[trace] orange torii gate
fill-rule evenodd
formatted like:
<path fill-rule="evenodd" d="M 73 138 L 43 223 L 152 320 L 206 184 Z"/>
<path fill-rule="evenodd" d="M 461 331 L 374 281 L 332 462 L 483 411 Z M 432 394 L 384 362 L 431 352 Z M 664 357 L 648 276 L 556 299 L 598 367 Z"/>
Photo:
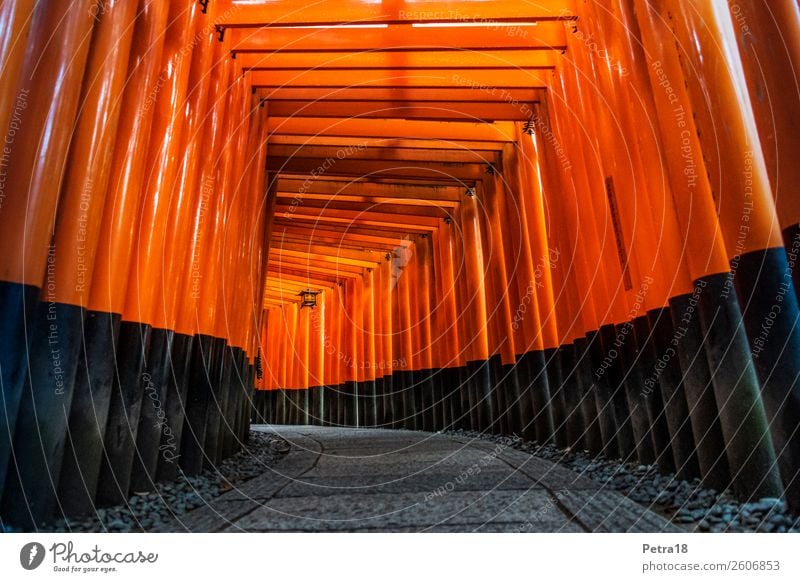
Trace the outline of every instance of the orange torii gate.
<path fill-rule="evenodd" d="M 687 5 L 677 0 L 395 1 L 326 0 L 301 6 L 290 2 L 109 0 L 99 12 L 87 1 L 25 2 L 0 5 L 0 123 L 4 132 L 0 163 L 0 363 L 4 407 L 0 416 L 0 511 L 7 522 L 33 528 L 60 510 L 77 516 L 184 473 L 196 474 L 239 450 L 251 421 L 442 430 L 456 428 L 503 433 L 648 464 L 734 492 L 743 499 L 785 496 L 792 508 L 800 508 L 800 330 L 798 326 L 800 200 L 795 191 L 798 92 L 785 88 L 784 72 L 800 63 L 800 18 L 793 0 L 772 1 L 776 19 L 764 14 L 755 0 L 738 0 L 735 15 L 702 0 Z"/>

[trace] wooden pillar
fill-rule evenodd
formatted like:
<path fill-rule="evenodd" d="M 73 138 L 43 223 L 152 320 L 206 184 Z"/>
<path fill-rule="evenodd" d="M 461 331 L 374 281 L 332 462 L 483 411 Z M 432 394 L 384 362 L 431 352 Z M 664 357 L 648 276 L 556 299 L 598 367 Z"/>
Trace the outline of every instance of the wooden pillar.
<path fill-rule="evenodd" d="M 1 8 L 10 18 L 11 35 L 16 21 L 17 40 L 24 42 L 27 37 L 24 61 L 20 66 L 17 53 L 4 52 L 3 84 L 4 104 L 12 108 L 3 112 L 2 191 L 0 195 L 0 257 L 0 303 L 3 307 L 0 329 L 0 371 L 3 388 L 0 415 L 0 488 L 5 485 L 20 402 L 26 384 L 28 334 L 26 326 L 33 316 L 43 277 L 45 281 L 41 301 L 50 301 L 46 273 L 58 197 L 73 126 L 77 110 L 93 22 L 88 12 L 89 2 L 58 2 L 37 5 L 33 11 L 28 34 L 24 34 L 25 25 L 17 19 L 27 17 L 25 5 L 14 18 L 5 11 L 14 8 L 13 4 Z M 4 494 L 4 515 L 7 507 L 13 522 L 30 523 L 16 478 L 12 477 L 9 486 L 17 486 L 14 492 Z M 53 92 L 53 79 L 61 79 L 62 90 Z M 46 364 L 56 374 L 60 372 L 55 360 Z M 19 73 L 18 78 L 8 78 L 14 69 Z M 51 42 L 54 37 L 60 38 L 58 43 Z M 33 436 L 20 434 L 21 439 Z"/>
<path fill-rule="evenodd" d="M 670 166 L 672 191 L 681 232 L 686 242 L 688 268 L 696 286 L 693 295 L 697 297 L 710 376 L 713 383 L 734 491 L 744 498 L 779 494 L 780 488 L 775 469 L 775 458 L 769 442 L 764 412 L 758 392 L 759 387 L 747 340 L 740 324 L 742 316 L 736 296 L 731 293 L 728 257 L 725 247 L 723 230 L 717 218 L 711 181 L 707 180 L 706 159 L 692 112 L 692 102 L 686 88 L 678 53 L 674 49 L 675 34 L 661 19 L 658 6 L 640 6 L 637 2 L 637 14 L 645 50 L 650 59 L 649 71 L 661 132 Z"/>

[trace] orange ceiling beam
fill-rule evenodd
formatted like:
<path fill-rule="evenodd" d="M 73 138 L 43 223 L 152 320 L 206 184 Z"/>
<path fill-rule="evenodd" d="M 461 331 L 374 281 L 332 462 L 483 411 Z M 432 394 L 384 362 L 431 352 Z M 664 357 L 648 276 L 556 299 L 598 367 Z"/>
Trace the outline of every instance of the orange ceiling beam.
<path fill-rule="evenodd" d="M 342 147 L 383 148 L 415 149 L 424 152 L 428 150 L 438 150 L 434 152 L 427 151 L 427 156 L 437 156 L 439 150 L 448 150 L 452 149 L 484 155 L 496 156 L 503 149 L 503 143 L 499 143 L 457 140 L 429 139 L 377 138 L 354 136 L 294 135 L 284 135 L 279 133 L 269 136 L 269 146 L 282 145 L 313 145 Z M 483 161 L 491 161 L 487 159 Z"/>
<path fill-rule="evenodd" d="M 244 52 L 332 52 L 387 51 L 396 52 L 430 50 L 472 50 L 476 51 L 495 50 L 554 50 L 561 51 L 566 49 L 566 22 L 542 22 L 536 26 L 516 27 L 505 27 L 492 25 L 471 27 L 467 30 L 456 28 L 420 28 L 407 25 L 394 25 L 383 28 L 368 28 L 355 31 L 330 28 L 245 28 L 228 30 L 225 35 L 230 35 L 231 50 L 237 53 Z"/>
<path fill-rule="evenodd" d="M 298 271 L 292 273 L 289 270 L 267 269 L 267 278 L 274 278 L 283 279 L 297 283 L 316 284 L 322 285 L 331 288 L 337 285 L 340 280 L 337 277 Z"/>
<path fill-rule="evenodd" d="M 318 100 L 320 101 L 270 101 L 270 114 L 281 117 L 322 117 L 345 118 L 353 117 L 370 118 L 384 118 L 479 121 L 528 121 L 535 103 L 507 103 L 443 102 L 369 101 L 363 102 Z"/>
<path fill-rule="evenodd" d="M 311 263 L 308 257 L 303 258 L 289 257 L 282 257 L 276 254 L 271 254 L 269 259 L 270 269 L 280 270 L 284 268 L 296 271 L 303 271 L 311 273 L 333 275 L 341 278 L 352 279 L 356 279 L 361 277 L 363 273 L 363 268 L 346 265 L 328 266 Z"/>
<path fill-rule="evenodd" d="M 308 239 L 331 241 L 342 244 L 359 245 L 364 249 L 381 248 L 388 246 L 392 248 L 411 246 L 412 240 L 404 239 L 402 233 L 397 233 L 393 236 L 368 235 L 345 230 L 340 230 L 294 225 L 285 225 L 282 230 L 284 238 L 293 237 L 301 237 Z"/>
<path fill-rule="evenodd" d="M 555 68 L 557 54 L 553 51 L 540 50 L 488 51 L 451 51 L 400 52 L 360 52 L 348 53 L 327 51 L 323 52 L 279 53 L 233 53 L 237 66 L 244 70 L 260 69 L 265 70 L 300 69 L 327 70 L 333 69 L 360 70 L 385 69 L 410 69 L 463 68 L 470 69 L 525 68 L 542 69 Z"/>
<path fill-rule="evenodd" d="M 429 201 L 420 199 L 408 198 L 399 199 L 397 198 L 386 198 L 366 196 L 349 196 L 339 195 L 332 197 L 326 194 L 312 194 L 306 193 L 302 194 L 282 193 L 278 192 L 278 204 L 284 204 L 313 202 L 332 203 L 358 203 L 362 205 L 384 205 L 399 206 L 411 213 L 415 212 L 414 207 L 429 207 L 441 209 L 451 209 L 457 207 L 458 202 L 452 201 Z"/>
<path fill-rule="evenodd" d="M 376 223 L 374 225 L 395 227 L 404 231 L 419 230 L 425 231 L 437 228 L 440 222 L 437 218 L 414 216 L 399 216 L 394 214 L 363 210 L 355 211 L 305 207 L 283 206 L 276 205 L 275 216 L 295 220 L 313 220 L 337 222 L 344 222 L 351 221 L 356 224 Z"/>
<path fill-rule="evenodd" d="M 359 218 L 337 216 L 333 216 L 328 213 L 319 213 L 315 214 L 310 212 L 311 209 L 306 210 L 302 213 L 298 212 L 287 212 L 288 208 L 285 207 L 279 211 L 276 211 L 276 218 L 281 217 L 302 223 L 319 224 L 329 224 L 350 225 L 356 227 L 364 226 L 364 227 L 396 229 L 401 227 L 404 232 L 413 233 L 426 233 L 436 229 L 436 225 L 422 225 L 405 223 L 401 225 L 398 224 L 396 218 L 391 216 L 385 219 L 372 217 L 370 213 L 358 213 Z"/>
<path fill-rule="evenodd" d="M 330 175 L 359 177 L 377 175 L 382 176 L 426 178 L 432 180 L 466 180 L 470 181 L 478 180 L 484 177 L 486 173 L 486 164 L 434 163 L 373 160 L 349 160 L 345 159 L 332 164 L 326 172 Z M 321 168 L 319 159 L 299 158 L 278 158 L 270 157 L 268 161 L 268 171 L 273 172 L 286 172 L 312 175 Z"/>
<path fill-rule="evenodd" d="M 344 249 L 317 244 L 312 242 L 304 243 L 290 243 L 283 241 L 275 248 L 282 251 L 302 253 L 314 256 L 323 256 L 332 257 L 338 259 L 354 260 L 369 263 L 379 263 L 384 260 L 385 253 L 377 251 L 362 251 L 350 249 Z"/>
<path fill-rule="evenodd" d="M 305 235 L 296 235 L 287 233 L 283 240 L 287 243 L 296 244 L 307 244 L 311 243 L 331 245 L 346 249 L 365 251 L 378 251 L 383 253 L 392 252 L 397 246 L 389 243 L 364 245 L 364 243 L 353 242 L 333 236 Z"/>
<path fill-rule="evenodd" d="M 371 159 L 409 161 L 430 161 L 432 157 L 431 152 L 421 149 L 411 148 L 366 146 L 360 145 L 356 148 L 344 148 L 340 146 L 304 145 L 273 145 L 269 150 L 269 156 L 288 158 L 295 157 L 327 159 L 337 159 L 346 155 L 347 159 Z M 497 163 L 501 160 L 499 153 L 452 149 L 448 150 L 440 149 L 435 154 L 436 161 L 441 162 L 474 163 Z"/>
<path fill-rule="evenodd" d="M 287 86 L 326 87 L 383 87 L 406 88 L 419 87 L 446 88 L 469 88 L 488 96 L 501 95 L 504 88 L 547 88 L 550 74 L 540 69 L 522 69 L 507 67 L 492 70 L 482 69 L 473 69 L 467 70 L 436 68 L 407 70 L 401 68 L 373 69 L 368 72 L 349 70 L 316 70 L 310 69 L 272 70 L 255 70 L 249 73 L 254 87 L 283 87 Z"/>
<path fill-rule="evenodd" d="M 441 122 L 437 121 L 353 119 L 334 120 L 327 118 L 301 118 L 269 117 L 269 134 L 322 135 L 339 135 L 355 137 L 382 137 L 499 142 L 515 142 L 514 126 L 512 122 L 481 123 L 477 122 Z"/>
<path fill-rule="evenodd" d="M 376 201 L 350 201 L 335 199 L 311 199 L 305 198 L 302 203 L 305 208 L 317 208 L 329 210 L 345 210 L 359 212 L 366 210 L 375 211 L 403 216 L 420 216 L 444 219 L 453 216 L 452 208 L 448 209 L 431 205 L 400 204 L 387 203 Z M 284 206 L 291 205 L 295 199 L 290 197 L 278 197 L 277 205 Z"/>
<path fill-rule="evenodd" d="M 539 0 L 532 2 L 513 0 L 483 0 L 479 2 L 451 1 L 421 1 L 365 2 L 361 0 L 317 0 L 306 3 L 299 3 L 293 0 L 256 3 L 236 2 L 232 0 L 217 0 L 217 23 L 225 27 L 256 27 L 334 25 L 343 23 L 366 24 L 445 23 L 518 22 L 533 22 L 571 19 L 575 11 L 574 0 Z"/>
<path fill-rule="evenodd" d="M 274 254 L 278 256 L 292 257 L 315 262 L 320 262 L 332 264 L 339 264 L 365 268 L 373 268 L 379 261 L 352 259 L 341 256 L 334 256 L 318 253 L 312 253 L 281 248 L 276 246 L 270 249 L 270 255 Z"/>
<path fill-rule="evenodd" d="M 412 233 L 402 230 L 401 225 L 397 225 L 393 228 L 373 228 L 345 223 L 317 223 L 311 224 L 294 222 L 290 219 L 280 219 L 276 217 L 275 224 L 282 232 L 290 233 L 292 228 L 308 229 L 323 235 L 342 236 L 353 237 L 352 240 L 369 240 L 361 237 L 374 237 L 381 240 L 389 239 L 394 241 L 397 247 L 404 247 L 410 244 Z"/>
<path fill-rule="evenodd" d="M 448 186 L 422 185 L 378 184 L 361 181 L 314 181 L 308 184 L 301 180 L 279 179 L 278 184 L 278 192 L 295 193 L 308 193 L 337 195 L 370 196 L 399 199 L 404 198 L 450 201 L 460 201 L 464 193 L 464 189 L 460 187 Z"/>
<path fill-rule="evenodd" d="M 531 103 L 543 100 L 547 90 L 536 88 L 506 88 L 495 91 L 481 91 L 467 87 L 455 88 L 443 88 L 437 87 L 417 88 L 347 87 L 292 87 L 288 86 L 269 89 L 258 89 L 259 97 L 269 99 L 271 104 L 273 100 L 296 101 L 318 101 L 323 100 L 364 102 L 369 101 L 428 102 L 448 102 L 503 103 Z"/>

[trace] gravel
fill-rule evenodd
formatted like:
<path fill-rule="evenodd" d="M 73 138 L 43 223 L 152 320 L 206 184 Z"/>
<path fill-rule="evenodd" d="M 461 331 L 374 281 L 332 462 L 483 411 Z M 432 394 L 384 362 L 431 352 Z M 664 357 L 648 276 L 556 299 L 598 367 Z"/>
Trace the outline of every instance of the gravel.
<path fill-rule="evenodd" d="M 272 434 L 251 431 L 248 442 L 240 452 L 224 461 L 215 469 L 208 469 L 196 476 L 185 476 L 182 472 L 174 482 L 156 483 L 156 491 L 131 495 L 127 505 L 97 508 L 94 516 L 62 519 L 39 529 L 48 532 L 139 532 L 157 529 L 176 517 L 202 506 L 212 499 L 236 487 L 243 482 L 264 472 L 265 468 L 273 465 L 289 451 L 288 442 Z"/>
<path fill-rule="evenodd" d="M 790 514 L 783 500 L 776 498 L 763 498 L 755 502 L 745 503 L 739 502 L 730 491 L 717 492 L 713 489 L 702 487 L 699 478 L 688 481 L 679 478 L 672 474 L 661 474 L 657 466 L 627 463 L 596 457 L 587 452 L 559 448 L 551 444 L 539 444 L 523 440 L 515 436 L 485 434 L 471 431 L 456 430 L 449 433 L 461 436 L 491 441 L 522 451 L 569 468 L 587 478 L 621 493 L 665 517 L 686 530 L 700 532 L 800 532 L 800 517 Z"/>

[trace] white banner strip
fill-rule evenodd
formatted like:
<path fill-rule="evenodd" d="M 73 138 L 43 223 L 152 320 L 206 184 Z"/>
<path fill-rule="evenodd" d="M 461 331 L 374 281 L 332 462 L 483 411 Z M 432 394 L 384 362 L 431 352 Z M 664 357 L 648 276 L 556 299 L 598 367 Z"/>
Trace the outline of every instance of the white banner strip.
<path fill-rule="evenodd" d="M 96 534 L 68 535 L 7 534 L 0 536 L 0 572 L 3 580 L 89 579 L 122 581 L 163 580 L 195 581 L 222 580 L 361 582 L 407 582 L 411 580 L 456 580 L 460 582 L 496 580 L 576 580 L 579 575 L 587 579 L 640 580 L 800 580 L 797 534 L 556 534 Z"/>

